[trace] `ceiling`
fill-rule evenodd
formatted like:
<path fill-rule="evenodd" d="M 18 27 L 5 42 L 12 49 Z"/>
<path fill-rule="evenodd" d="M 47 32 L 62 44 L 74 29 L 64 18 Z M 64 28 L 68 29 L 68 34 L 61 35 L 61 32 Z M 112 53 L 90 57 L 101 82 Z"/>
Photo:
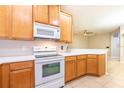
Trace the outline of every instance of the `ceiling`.
<path fill-rule="evenodd" d="M 73 17 L 73 23 L 74 31 L 82 31 L 86 30 L 92 32 L 98 33 L 105 32 L 110 32 L 116 30 L 120 25 L 124 25 L 124 6 L 83 6 L 71 5 L 73 6 L 67 5 L 63 5 L 65 6 L 61 6 L 62 11 L 66 12 L 72 15 Z"/>

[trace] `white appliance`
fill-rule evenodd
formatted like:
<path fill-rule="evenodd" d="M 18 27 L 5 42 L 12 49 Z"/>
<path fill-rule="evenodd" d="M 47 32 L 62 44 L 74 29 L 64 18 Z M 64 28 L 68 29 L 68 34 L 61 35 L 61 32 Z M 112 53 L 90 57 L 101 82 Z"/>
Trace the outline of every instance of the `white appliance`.
<path fill-rule="evenodd" d="M 57 51 L 55 47 L 53 48 L 44 48 L 44 49 L 40 47 L 34 47 L 34 54 L 36 58 L 35 61 L 35 87 L 38 88 L 58 88 L 64 86 L 64 57 L 60 55 L 57 54 Z"/>
<path fill-rule="evenodd" d="M 34 33 L 33 34 L 35 38 L 45 38 L 56 39 L 60 39 L 60 28 L 58 27 L 53 26 L 39 23 L 35 22 L 34 23 Z"/>

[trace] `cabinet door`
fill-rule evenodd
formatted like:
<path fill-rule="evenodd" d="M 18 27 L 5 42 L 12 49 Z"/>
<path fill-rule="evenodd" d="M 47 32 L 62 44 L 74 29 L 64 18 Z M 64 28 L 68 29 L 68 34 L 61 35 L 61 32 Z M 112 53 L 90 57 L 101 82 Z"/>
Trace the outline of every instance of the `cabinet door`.
<path fill-rule="evenodd" d="M 61 25 L 60 24 L 60 7 L 57 5 L 50 5 L 49 8 L 49 24 L 57 26 Z"/>
<path fill-rule="evenodd" d="M 0 88 L 2 88 L 2 65 L 0 65 Z"/>
<path fill-rule="evenodd" d="M 33 27 L 32 22 L 32 6 L 25 6 L 19 5 L 21 6 L 12 6 L 12 38 L 17 39 L 31 40 L 33 35 L 32 25 Z"/>
<path fill-rule="evenodd" d="M 98 68 L 97 59 L 87 59 L 87 72 L 88 74 L 92 74 L 97 75 L 98 71 Z"/>
<path fill-rule="evenodd" d="M 48 6 L 46 5 L 34 5 L 33 8 L 33 13 L 34 21 L 41 23 L 48 23 Z"/>
<path fill-rule="evenodd" d="M 76 61 L 72 61 L 74 60 L 70 61 L 66 61 L 65 64 L 65 82 L 66 82 L 75 78 L 76 76 Z"/>
<path fill-rule="evenodd" d="M 100 76 L 105 74 L 105 54 L 101 54 L 103 55 L 99 55 L 98 58 L 98 75 Z"/>
<path fill-rule="evenodd" d="M 11 29 L 11 7 L 6 5 L 0 5 L 0 38 L 7 38 L 9 36 L 9 32 Z"/>
<path fill-rule="evenodd" d="M 10 72 L 10 88 L 30 88 L 34 87 L 33 84 L 33 69 L 32 68 L 28 68 L 26 69 L 18 70 Z"/>
<path fill-rule="evenodd" d="M 83 60 L 82 58 L 81 60 L 77 60 L 77 66 L 76 64 L 77 68 L 76 66 L 77 72 L 76 73 L 77 77 L 80 76 L 87 74 L 86 73 L 86 59 Z"/>
<path fill-rule="evenodd" d="M 60 21 L 61 35 L 61 41 L 68 42 L 72 42 L 72 19 L 71 15 L 61 12 L 60 15 Z"/>

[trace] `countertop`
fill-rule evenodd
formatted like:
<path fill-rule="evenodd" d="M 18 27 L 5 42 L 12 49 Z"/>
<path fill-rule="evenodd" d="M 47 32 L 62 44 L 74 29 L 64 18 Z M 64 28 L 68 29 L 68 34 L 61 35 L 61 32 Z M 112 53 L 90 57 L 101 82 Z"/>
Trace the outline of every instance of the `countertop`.
<path fill-rule="evenodd" d="M 2 57 L 0 57 L 0 64 L 6 63 L 10 63 L 24 61 L 35 60 L 35 57 L 32 55 L 24 55 L 22 56 L 12 56 L 6 57 L 8 56 L 4 57 L 6 56 Z"/>
<path fill-rule="evenodd" d="M 59 53 L 60 55 L 65 56 L 72 56 L 86 54 L 99 54 L 97 55 L 102 54 L 106 54 L 108 50 L 104 49 L 71 49 L 70 52 Z M 24 55 L 20 56 L 1 56 L 0 59 L 0 64 L 6 63 L 10 63 L 24 61 L 35 60 L 35 56 L 33 55 Z"/>
<path fill-rule="evenodd" d="M 73 56 L 85 54 L 95 54 L 100 55 L 101 54 L 105 54 L 109 51 L 106 49 L 71 49 L 69 52 L 59 53 L 60 55 L 67 56 Z"/>

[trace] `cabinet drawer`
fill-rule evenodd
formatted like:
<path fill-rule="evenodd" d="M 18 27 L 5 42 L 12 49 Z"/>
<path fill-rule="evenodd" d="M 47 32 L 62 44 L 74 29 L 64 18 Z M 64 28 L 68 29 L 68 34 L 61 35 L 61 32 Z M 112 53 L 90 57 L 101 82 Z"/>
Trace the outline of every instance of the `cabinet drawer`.
<path fill-rule="evenodd" d="M 69 57 L 65 57 L 65 61 L 67 61 L 76 60 L 76 56 L 67 56 Z"/>
<path fill-rule="evenodd" d="M 87 55 L 87 58 L 97 58 L 97 55 L 94 55 L 90 54 L 92 55 Z"/>
<path fill-rule="evenodd" d="M 10 64 L 10 70 L 16 70 L 23 69 L 31 67 L 33 67 L 33 61 L 26 61 L 28 62 L 24 62 L 14 63 Z"/>
<path fill-rule="evenodd" d="M 86 59 L 86 55 L 81 55 L 77 56 L 78 61 L 79 60 L 82 59 Z"/>

